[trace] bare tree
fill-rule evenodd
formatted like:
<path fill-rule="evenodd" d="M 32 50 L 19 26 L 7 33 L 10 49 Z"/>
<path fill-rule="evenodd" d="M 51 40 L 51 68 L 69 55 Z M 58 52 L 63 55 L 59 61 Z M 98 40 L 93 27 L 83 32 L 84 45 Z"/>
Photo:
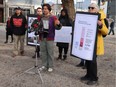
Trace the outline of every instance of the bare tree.
<path fill-rule="evenodd" d="M 63 7 L 67 9 L 69 14 L 69 16 L 72 20 L 74 17 L 75 13 L 74 4 L 74 0 L 62 0 L 62 3 Z"/>

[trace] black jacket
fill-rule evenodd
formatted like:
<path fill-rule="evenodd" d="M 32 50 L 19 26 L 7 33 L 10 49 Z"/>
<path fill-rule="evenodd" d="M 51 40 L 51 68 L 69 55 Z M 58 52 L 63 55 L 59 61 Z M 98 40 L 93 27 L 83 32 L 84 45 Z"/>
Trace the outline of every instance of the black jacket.
<path fill-rule="evenodd" d="M 10 23 L 13 30 L 13 34 L 16 35 L 25 35 L 26 27 L 27 22 L 25 16 L 21 14 L 22 15 L 17 16 L 15 13 L 11 18 Z"/>
<path fill-rule="evenodd" d="M 13 33 L 12 34 L 12 29 L 10 24 L 10 20 L 7 20 L 6 27 L 6 31 L 7 35 L 12 35 Z"/>
<path fill-rule="evenodd" d="M 59 19 L 59 20 L 63 27 L 64 26 L 71 26 L 72 25 L 71 20 L 64 17 L 60 18 Z M 68 47 L 69 45 L 69 43 L 62 43 L 64 42 L 60 43 L 62 42 L 57 42 L 56 46 L 64 48 L 64 47 Z"/>

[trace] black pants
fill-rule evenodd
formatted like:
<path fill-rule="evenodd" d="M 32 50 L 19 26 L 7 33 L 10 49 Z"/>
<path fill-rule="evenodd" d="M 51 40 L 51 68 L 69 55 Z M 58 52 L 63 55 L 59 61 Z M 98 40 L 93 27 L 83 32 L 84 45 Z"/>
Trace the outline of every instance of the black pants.
<path fill-rule="evenodd" d="M 62 55 L 62 51 L 64 50 L 64 55 L 67 55 L 68 49 L 68 47 L 58 47 L 59 51 L 59 55 Z"/>
<path fill-rule="evenodd" d="M 87 73 L 86 74 L 87 77 L 90 78 L 91 81 L 97 81 L 98 80 L 97 73 L 97 60 L 96 62 L 97 57 L 96 54 L 93 58 L 93 60 L 91 61 L 86 60 Z"/>
<path fill-rule="evenodd" d="M 114 31 L 114 29 L 110 29 L 109 33 L 108 34 L 109 36 L 112 31 L 113 36 L 115 34 Z"/>
<path fill-rule="evenodd" d="M 8 37 L 11 36 L 11 42 L 13 42 L 13 34 L 10 35 L 6 33 L 6 43 L 8 41 Z"/>
<path fill-rule="evenodd" d="M 40 46 L 37 46 L 35 51 L 35 55 L 37 51 L 37 56 L 40 56 L 39 51 L 40 53 Z"/>

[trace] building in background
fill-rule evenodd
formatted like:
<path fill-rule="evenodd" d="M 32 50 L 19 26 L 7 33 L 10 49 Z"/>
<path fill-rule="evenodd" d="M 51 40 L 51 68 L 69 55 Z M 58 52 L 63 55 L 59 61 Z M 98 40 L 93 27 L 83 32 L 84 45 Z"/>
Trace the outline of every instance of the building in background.
<path fill-rule="evenodd" d="M 23 13 L 26 17 L 28 13 L 29 14 L 34 14 L 36 8 L 41 6 L 41 4 L 42 0 L 3 0 L 4 7 L 3 5 L 4 9 L 4 16 L 3 14 L 4 18 L 4 21 L 2 22 L 6 22 L 7 18 L 12 15 L 14 14 L 14 8 L 18 7 L 18 6 L 22 8 L 23 9 Z M 1 1 L 2 0 L 0 0 L 0 1 Z"/>
<path fill-rule="evenodd" d="M 76 0 L 76 4 L 75 7 L 76 11 L 88 11 L 88 7 L 91 2 L 91 0 Z"/>
<path fill-rule="evenodd" d="M 3 0 L 0 0 L 0 23 L 3 22 L 3 21 L 4 16 L 3 18 L 4 10 Z"/>
<path fill-rule="evenodd" d="M 108 17 L 114 19 L 115 23 L 116 26 L 116 0 L 109 0 L 108 3 L 108 8 L 107 13 Z"/>

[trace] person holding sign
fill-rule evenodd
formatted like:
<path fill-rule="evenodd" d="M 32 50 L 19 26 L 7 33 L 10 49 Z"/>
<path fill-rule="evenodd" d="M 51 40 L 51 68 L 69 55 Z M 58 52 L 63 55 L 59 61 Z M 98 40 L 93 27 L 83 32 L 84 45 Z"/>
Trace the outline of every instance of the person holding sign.
<path fill-rule="evenodd" d="M 86 60 L 87 73 L 86 74 L 84 77 L 81 77 L 81 81 L 86 81 L 87 83 L 85 84 L 92 85 L 96 84 L 98 80 L 97 71 L 97 62 L 96 58 L 97 60 L 97 55 L 103 55 L 104 53 L 104 46 L 103 35 L 107 35 L 108 34 L 108 30 L 104 22 L 104 20 L 106 17 L 104 13 L 102 12 L 100 12 L 100 20 L 99 18 L 97 25 L 98 23 L 98 27 L 97 42 L 96 49 L 95 53 L 93 57 L 93 60 L 92 61 Z M 88 10 L 90 13 L 98 13 L 99 12 L 99 8 L 98 5 L 97 5 L 94 3 L 93 3 L 89 5 Z"/>
<path fill-rule="evenodd" d="M 53 61 L 54 55 L 53 57 L 54 49 L 53 51 L 54 47 L 54 43 L 55 29 L 59 29 L 57 30 L 61 29 L 61 25 L 59 20 L 58 20 L 56 16 L 51 15 L 51 7 L 49 4 L 45 4 L 42 6 L 43 14 L 41 18 L 41 23 L 40 23 L 42 27 L 39 31 L 40 45 L 40 50 L 41 54 L 40 56 L 42 60 L 42 67 L 38 69 L 41 71 L 46 70 L 48 70 L 48 72 L 52 72 L 53 70 Z"/>
<path fill-rule="evenodd" d="M 67 54 L 69 46 L 69 43 L 63 43 L 65 42 L 60 43 L 62 42 L 57 42 L 57 44 L 56 44 L 58 47 L 59 52 L 59 56 L 58 56 L 57 60 L 62 59 L 62 51 L 64 50 L 63 60 L 66 60 L 67 58 Z M 63 26 L 71 26 L 71 19 L 70 21 L 68 13 L 66 9 L 62 9 L 61 12 L 61 14 L 59 18 L 60 21 Z"/>

